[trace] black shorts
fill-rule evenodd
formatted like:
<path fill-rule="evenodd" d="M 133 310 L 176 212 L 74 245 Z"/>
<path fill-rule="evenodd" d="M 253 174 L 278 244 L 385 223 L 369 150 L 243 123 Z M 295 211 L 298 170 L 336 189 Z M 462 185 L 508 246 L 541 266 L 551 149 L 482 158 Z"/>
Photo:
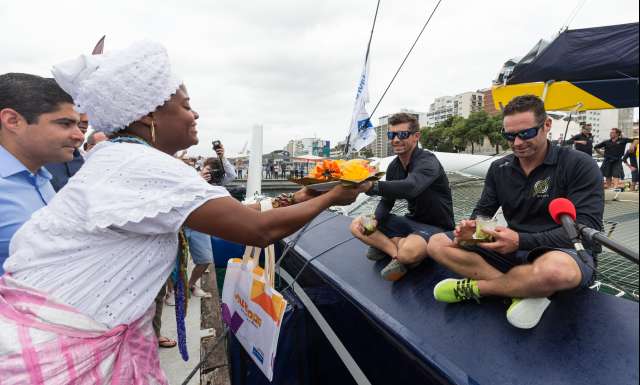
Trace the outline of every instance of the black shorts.
<path fill-rule="evenodd" d="M 632 179 L 632 183 L 638 183 L 638 171 L 636 168 L 636 170 L 631 172 Z"/>
<path fill-rule="evenodd" d="M 428 242 L 432 235 L 443 232 L 444 230 L 436 226 L 430 225 L 415 221 L 404 216 L 399 216 L 392 214 L 390 214 L 381 221 L 377 229 L 390 238 L 397 237 L 406 237 L 411 234 L 415 234 L 420 236 Z"/>
<path fill-rule="evenodd" d="M 501 272 L 506 273 L 514 267 L 520 265 L 532 263 L 538 257 L 547 252 L 556 250 L 567 254 L 575 260 L 581 272 L 582 277 L 580 283 L 576 289 L 588 288 L 592 284 L 595 277 L 593 268 L 596 267 L 593 255 L 590 251 L 586 251 L 586 262 L 582 260 L 574 249 L 550 247 L 539 247 L 532 250 L 520 250 L 507 254 L 501 254 L 492 250 L 488 250 L 475 245 L 464 246 L 464 249 L 475 253 L 486 259 L 485 261 Z M 447 232 L 446 235 L 453 240 L 453 232 Z"/>
<path fill-rule="evenodd" d="M 602 173 L 605 178 L 620 178 L 620 179 L 624 178 L 624 173 L 621 160 L 611 160 L 605 159 L 601 165 L 601 169 Z"/>

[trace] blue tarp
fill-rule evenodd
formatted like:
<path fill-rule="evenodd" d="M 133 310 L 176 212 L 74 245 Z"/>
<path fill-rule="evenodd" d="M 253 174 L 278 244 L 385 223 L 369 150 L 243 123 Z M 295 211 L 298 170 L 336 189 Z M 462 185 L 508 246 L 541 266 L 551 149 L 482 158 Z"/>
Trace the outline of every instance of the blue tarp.
<path fill-rule="evenodd" d="M 545 81 L 549 80 L 562 81 L 596 80 L 634 78 L 637 83 L 639 60 L 639 23 L 634 23 L 582 29 L 568 30 L 562 33 L 533 58 L 529 58 L 517 64 L 507 81 L 508 85 L 514 84 Z"/>

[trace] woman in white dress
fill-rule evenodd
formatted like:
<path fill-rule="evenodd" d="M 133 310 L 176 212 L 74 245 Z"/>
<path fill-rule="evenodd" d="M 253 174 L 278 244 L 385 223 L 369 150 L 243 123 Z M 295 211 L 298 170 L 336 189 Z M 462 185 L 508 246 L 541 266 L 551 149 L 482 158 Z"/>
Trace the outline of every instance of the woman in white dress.
<path fill-rule="evenodd" d="M 89 153 L 86 163 L 48 205 L 34 214 L 15 235 L 10 246 L 10 255 L 4 266 L 6 273 L 0 280 L 0 381 L 12 383 L 79 384 L 165 384 L 166 380 L 158 364 L 157 343 L 151 327 L 154 298 L 174 267 L 179 247 L 179 232 L 182 225 L 235 242 L 263 247 L 294 232 L 328 207 L 350 203 L 369 186 L 353 189 L 337 188 L 316 197 L 303 188 L 294 195 L 295 205 L 260 213 L 258 205 L 247 207 L 230 197 L 224 188 L 207 184 L 195 170 L 171 155 L 198 143 L 196 124 L 199 115 L 192 108 L 187 90 L 172 72 L 166 50 L 158 43 L 140 42 L 124 50 L 93 56 L 82 56 L 54 67 L 53 73 L 59 85 L 73 97 L 78 111 L 88 114 L 93 129 L 113 135 L 113 140 L 100 143 Z"/>

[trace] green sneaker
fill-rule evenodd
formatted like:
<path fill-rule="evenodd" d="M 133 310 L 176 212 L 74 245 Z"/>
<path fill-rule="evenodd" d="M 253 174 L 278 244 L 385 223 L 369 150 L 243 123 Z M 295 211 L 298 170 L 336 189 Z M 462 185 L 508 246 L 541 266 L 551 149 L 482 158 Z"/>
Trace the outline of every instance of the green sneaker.
<path fill-rule="evenodd" d="M 512 298 L 512 304 L 508 309 L 506 314 L 508 322 L 515 327 L 523 329 L 529 329 L 535 327 L 540 320 L 544 312 L 551 302 L 548 298 L 526 298 L 522 299 L 518 298 Z"/>
<path fill-rule="evenodd" d="M 455 279 L 449 278 L 441 281 L 434 287 L 434 298 L 438 301 L 449 303 L 456 303 L 465 300 L 473 299 L 477 301 L 480 297 L 477 281 L 469 279 Z"/>

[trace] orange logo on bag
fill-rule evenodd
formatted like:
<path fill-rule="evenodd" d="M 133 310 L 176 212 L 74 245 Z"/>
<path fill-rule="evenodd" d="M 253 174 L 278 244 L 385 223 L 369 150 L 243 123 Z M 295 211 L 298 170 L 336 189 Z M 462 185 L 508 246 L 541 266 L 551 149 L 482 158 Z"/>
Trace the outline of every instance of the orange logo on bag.
<path fill-rule="evenodd" d="M 255 326 L 259 328 L 260 327 L 262 322 L 260 317 L 249 309 L 248 305 L 244 300 L 243 298 L 242 298 L 236 293 L 234 297 L 236 301 L 240 306 L 243 312 L 247 317 L 250 322 Z"/>
<path fill-rule="evenodd" d="M 253 280 L 251 292 L 251 301 L 259 305 L 278 325 L 285 309 L 286 303 L 280 295 L 274 295 L 270 297 L 265 293 L 265 283 L 257 280 Z"/>

